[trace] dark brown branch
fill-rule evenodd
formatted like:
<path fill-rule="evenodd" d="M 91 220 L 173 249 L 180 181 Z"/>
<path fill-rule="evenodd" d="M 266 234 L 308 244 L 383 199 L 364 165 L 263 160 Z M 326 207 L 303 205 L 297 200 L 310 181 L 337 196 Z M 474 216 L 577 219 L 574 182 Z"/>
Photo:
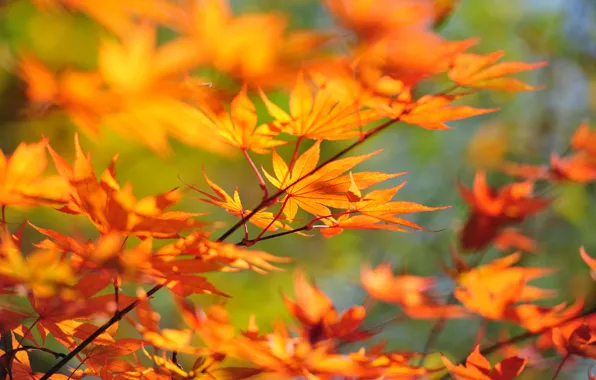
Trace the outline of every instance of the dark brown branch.
<path fill-rule="evenodd" d="M 124 316 L 135 308 L 141 300 L 137 299 L 125 308 L 116 312 L 113 317 L 101 326 L 92 334 L 80 343 L 71 351 L 66 355 L 43 375 L 39 380 L 45 380 L 50 379 L 52 375 L 56 373 L 72 359 L 74 358 L 91 343 L 114 324 L 120 321 Z M 164 284 L 158 284 L 152 288 L 146 293 L 148 298 L 165 286 Z"/>
<path fill-rule="evenodd" d="M 556 327 L 558 327 L 570 322 L 586 317 L 592 314 L 596 313 L 596 306 L 594 306 L 589 309 L 585 311 L 578 315 L 568 318 L 557 324 L 546 327 L 534 332 L 529 331 L 506 340 L 501 342 L 498 342 L 492 345 L 481 350 L 480 352 L 482 356 L 487 356 L 505 347 L 531 338 L 543 334 Z M 445 380 L 449 378 L 449 373 L 441 378 L 441 380 Z M 463 359 L 456 365 L 462 364 L 466 361 Z"/>

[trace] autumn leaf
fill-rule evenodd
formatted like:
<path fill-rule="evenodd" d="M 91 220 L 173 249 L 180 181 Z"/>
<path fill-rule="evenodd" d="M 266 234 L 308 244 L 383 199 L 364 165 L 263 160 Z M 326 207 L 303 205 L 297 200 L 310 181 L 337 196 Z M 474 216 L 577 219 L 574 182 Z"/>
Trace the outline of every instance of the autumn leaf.
<path fill-rule="evenodd" d="M 388 115 L 390 117 L 398 117 L 402 121 L 409 124 L 417 125 L 423 128 L 431 130 L 445 130 L 451 128 L 444 122 L 462 119 L 485 114 L 497 111 L 499 108 L 484 109 L 480 109 L 467 106 L 448 106 L 457 98 L 456 96 L 442 95 L 438 96 L 432 95 L 425 95 L 412 104 L 409 112 L 404 113 L 401 106 L 394 116 Z"/>
<path fill-rule="evenodd" d="M 25 257 L 20 250 L 15 244 L 8 232 L 4 231 L 2 237 L 0 248 L 0 282 L 2 285 L 1 290 L 6 291 L 15 292 L 17 287 L 21 286 L 30 291 L 37 297 L 42 298 L 55 296 L 58 293 L 64 292 L 69 295 L 71 286 L 76 282 L 75 275 L 68 262 L 63 259 L 59 251 L 42 249 L 31 252 Z"/>
<path fill-rule="evenodd" d="M 159 195 L 147 197 L 139 200 L 132 194 L 132 186 L 128 184 L 121 188 L 115 177 L 115 156 L 111 164 L 102 174 L 98 181 L 90 161 L 89 157 L 85 156 L 79 144 L 78 136 L 75 136 L 75 155 L 74 166 L 70 165 L 48 145 L 49 150 L 58 171 L 63 178 L 70 182 L 70 203 L 59 211 L 71 214 L 81 214 L 88 218 L 101 233 L 117 232 L 126 235 L 162 238 L 168 238 L 177 237 L 180 231 L 199 225 L 192 217 L 200 214 L 177 211 L 166 212 L 165 209 L 173 205 L 181 199 L 182 193 L 175 189 Z"/>
<path fill-rule="evenodd" d="M 371 334 L 361 330 L 360 327 L 366 315 L 366 310 L 361 306 L 352 306 L 340 314 L 336 310 L 330 298 L 326 295 L 314 284 L 307 281 L 305 273 L 301 270 L 295 270 L 294 275 L 294 284 L 297 301 L 293 301 L 283 295 L 284 303 L 290 312 L 301 324 L 301 333 L 303 337 L 313 344 L 326 339 L 338 339 L 351 342 L 369 338 Z"/>
<path fill-rule="evenodd" d="M 352 183 L 351 177 L 360 190 L 391 178 L 401 175 L 403 173 L 390 174 L 375 172 L 366 172 L 350 174 L 342 174 L 380 151 L 365 155 L 340 159 L 329 163 L 310 175 L 319 161 L 320 149 L 320 141 L 316 141 L 308 150 L 298 157 L 291 169 L 277 153 L 273 150 L 273 166 L 275 177 L 264 171 L 266 177 L 277 189 L 285 189 L 288 185 L 287 194 L 282 201 L 284 214 L 291 222 L 295 217 L 299 207 L 314 216 L 328 216 L 332 214 L 328 207 L 349 209 L 351 206 L 345 195 Z M 295 185 L 288 186 L 297 181 Z"/>
<path fill-rule="evenodd" d="M 355 0 L 350 2 L 346 2 L 341 0 L 325 0 L 325 3 L 331 12 L 342 24 L 356 33 L 360 37 L 366 40 L 373 41 L 381 37 L 404 28 L 415 28 L 426 25 L 432 17 L 434 11 L 433 6 L 430 1 L 413 1 L 409 0 L 397 2 L 389 0 L 374 1 L 368 0 Z"/>
<path fill-rule="evenodd" d="M 497 364 L 492 368 L 488 361 L 480 352 L 479 346 L 476 346 L 473 352 L 467 357 L 465 365 L 455 365 L 444 355 L 441 356 L 443 362 L 455 380 L 510 380 L 516 378 L 523 370 L 528 361 L 528 358 L 521 358 L 516 356 L 507 358 Z"/>
<path fill-rule="evenodd" d="M 521 233 L 518 229 L 512 228 L 506 228 L 494 239 L 494 244 L 496 248 L 504 252 L 512 250 L 519 250 L 524 251 L 530 253 L 535 253 L 537 248 L 537 244 L 535 240 Z"/>
<path fill-rule="evenodd" d="M 469 310 L 489 319 L 498 320 L 511 320 L 524 325 L 520 318 L 514 317 L 518 311 L 523 311 L 525 308 L 535 306 L 530 304 L 515 305 L 520 302 L 529 302 L 553 297 L 557 292 L 529 285 L 532 280 L 554 272 L 554 268 L 529 268 L 512 265 L 521 258 L 521 253 L 515 253 L 505 257 L 497 259 L 475 268 L 460 268 L 461 273 L 456 274 L 457 287 L 454 292 L 455 297 Z"/>
<path fill-rule="evenodd" d="M 239 196 L 237 187 L 234 191 L 233 196 L 228 195 L 223 189 L 209 179 L 205 172 L 204 174 L 205 178 L 209 186 L 215 195 L 210 194 L 191 186 L 192 189 L 207 197 L 208 198 L 200 198 L 201 201 L 212 204 L 225 210 L 229 213 L 240 218 L 250 214 L 251 210 L 244 209 Z M 279 228 L 287 229 L 291 229 L 290 226 L 282 222 L 280 217 L 275 218 L 275 214 L 267 211 L 257 211 L 249 220 L 250 222 L 261 228 L 268 228 L 268 231 L 275 231 Z"/>
<path fill-rule="evenodd" d="M 361 128 L 365 125 L 380 118 L 377 113 L 371 110 L 363 110 L 357 99 L 352 100 L 335 98 L 333 91 L 323 84 L 314 91 L 312 90 L 301 72 L 298 76 L 295 86 L 290 94 L 290 99 L 289 103 L 290 113 L 288 114 L 277 105 L 269 100 L 262 90 L 260 93 L 269 113 L 275 119 L 271 124 L 271 129 L 278 130 L 300 138 L 305 138 L 319 140 L 338 140 L 359 137 L 362 132 Z"/>
<path fill-rule="evenodd" d="M 67 9 L 85 13 L 92 19 L 109 30 L 121 36 L 125 36 L 134 31 L 137 25 L 133 21 L 137 18 L 163 23 L 168 23 L 173 22 L 178 14 L 177 8 L 174 5 L 162 0 L 153 0 L 149 2 L 142 0 L 132 0 L 124 2 L 116 0 L 108 0 L 104 2 L 100 6 L 92 0 L 32 0 L 41 10 L 53 10 L 60 5 L 66 7 Z"/>
<path fill-rule="evenodd" d="M 45 148 L 45 140 L 36 143 L 28 144 L 23 142 L 19 144 L 13 153 L 7 157 L 0 149 L 0 205 L 7 206 L 61 205 L 67 202 L 68 192 L 68 182 L 58 176 L 42 176 L 47 167 L 47 154 Z"/>
<path fill-rule="evenodd" d="M 541 89 L 543 86 L 530 86 L 516 79 L 504 76 L 511 74 L 537 69 L 546 66 L 546 62 L 533 63 L 511 62 L 496 63 L 504 54 L 501 50 L 487 55 L 467 54 L 461 54 L 456 57 L 452 67 L 449 72 L 449 77 L 458 84 L 465 87 L 482 88 L 496 90 L 515 91 L 531 91 Z"/>
<path fill-rule="evenodd" d="M 280 13 L 250 13 L 234 16 L 231 8 L 226 0 L 206 0 L 198 2 L 187 2 L 188 6 L 182 9 L 186 16 L 179 19 L 181 30 L 195 44 L 193 49 L 200 62 L 250 85 L 265 86 L 282 83 L 289 83 L 300 67 L 298 62 L 306 63 L 329 37 L 327 35 L 306 30 L 287 31 L 287 17 Z M 263 35 L 263 29 L 268 32 Z"/>
<path fill-rule="evenodd" d="M 190 255 L 195 257 L 204 262 L 211 262 L 218 263 L 227 267 L 219 270 L 224 271 L 229 271 L 252 270 L 259 273 L 265 273 L 268 271 L 279 271 L 281 269 L 273 264 L 290 262 L 291 258 L 275 256 L 266 252 L 246 249 L 234 244 L 223 242 L 219 242 L 211 240 L 209 234 L 203 232 L 197 231 L 173 243 L 164 246 L 158 249 L 155 255 L 162 256 L 164 260 L 181 255 Z"/>
<path fill-rule="evenodd" d="M 504 226 L 521 222 L 526 218 L 539 212 L 551 203 L 549 199 L 532 195 L 534 184 L 530 181 L 510 184 L 498 189 L 493 189 L 486 183 L 486 176 L 484 171 L 477 171 L 472 189 L 468 189 L 461 184 L 458 185 L 461 196 L 471 209 L 471 213 L 460 236 L 460 242 L 463 250 L 481 250 L 496 238 Z"/>
<path fill-rule="evenodd" d="M 235 98 L 232 100 L 229 113 L 225 112 L 212 112 L 210 109 L 202 108 L 211 121 L 208 126 L 217 132 L 230 145 L 241 150 L 250 150 L 261 154 L 268 153 L 270 148 L 286 144 L 287 142 L 273 139 L 278 133 L 266 124 L 262 124 L 257 127 L 257 115 L 254 105 L 248 96 L 246 87 L 245 85 Z"/>
<path fill-rule="evenodd" d="M 388 189 L 378 190 L 372 191 L 364 196 L 360 201 L 352 203 L 349 211 L 342 214 L 337 218 L 331 217 L 321 219 L 326 228 L 319 228 L 320 232 L 326 237 L 330 237 L 341 233 L 343 229 L 380 229 L 404 232 L 409 232 L 407 228 L 417 230 L 425 230 L 424 228 L 415 223 L 403 218 L 395 216 L 397 214 L 407 214 L 421 212 L 429 212 L 449 208 L 449 206 L 441 207 L 431 207 L 418 204 L 413 202 L 401 201 L 391 201 L 392 197 L 405 185 L 405 181 L 402 184 Z"/>
<path fill-rule="evenodd" d="M 420 319 L 449 318 L 454 318 L 465 317 L 467 313 L 462 307 L 441 302 L 438 297 L 433 291 L 437 284 L 437 279 L 432 277 L 424 277 L 405 274 L 393 275 L 391 268 L 388 264 L 381 264 L 376 268 L 364 267 L 361 271 L 361 281 L 364 288 L 370 296 L 383 301 L 401 306 L 405 314 L 412 318 Z"/>

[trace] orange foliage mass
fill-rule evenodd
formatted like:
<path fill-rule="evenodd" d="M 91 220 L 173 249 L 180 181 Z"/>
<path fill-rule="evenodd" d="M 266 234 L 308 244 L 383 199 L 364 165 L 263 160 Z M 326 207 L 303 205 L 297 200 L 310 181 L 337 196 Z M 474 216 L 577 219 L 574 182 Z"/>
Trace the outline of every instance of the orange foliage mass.
<path fill-rule="evenodd" d="M 424 362 L 439 329 L 434 327 L 425 351 L 387 349 L 384 344 L 369 345 L 367 341 L 399 318 L 368 327 L 372 299 L 400 306 L 407 319 L 438 319 L 436 327 L 456 318 L 473 318 L 512 323 L 539 337 L 537 349 L 555 348 L 562 355 L 595 358 L 593 321 L 582 311 L 584 300 L 547 306 L 540 303 L 558 293 L 529 283 L 555 270 L 521 266 L 519 252 L 475 266 L 455 254 L 446 278 L 392 272 L 390 264 L 362 268 L 359 281 L 369 297 L 339 312 L 335 302 L 301 270 L 294 271 L 294 297 L 281 296 L 292 318 L 261 331 L 253 314 L 245 331 L 236 329 L 225 306 L 216 302 L 205 308 L 194 307 L 188 296 L 228 298 L 226 282 L 211 283 L 212 272 L 225 279 L 243 270 L 264 274 L 279 270 L 292 259 L 249 247 L 265 240 L 294 234 L 306 237 L 315 228 L 328 239 L 346 230 L 407 231 L 429 231 L 403 215 L 447 209 L 393 198 L 405 183 L 367 190 L 406 173 L 352 170 L 382 151 L 343 157 L 368 140 L 401 122 L 431 130 L 449 130 L 449 122 L 494 112 L 498 108 L 477 108 L 464 102 L 479 90 L 519 92 L 541 89 L 510 76 L 543 67 L 545 63 L 497 62 L 505 54 L 500 51 L 483 55 L 467 52 L 479 40 L 448 41 L 434 30 L 457 8 L 455 0 L 325 0 L 320 3 L 350 36 L 333 29 L 291 29 L 288 16 L 280 12 L 234 13 L 226 0 L 104 0 L 32 0 L 41 12 L 65 10 L 83 14 L 103 28 L 94 68 L 53 67 L 31 53 L 16 52 L 17 69 L 31 105 L 44 113 L 59 110 L 78 128 L 93 137 L 107 128 L 141 143 L 161 155 L 171 153 L 169 138 L 221 155 L 242 153 L 263 194 L 259 204 L 246 209 L 237 187 L 230 194 L 205 175 L 207 189 L 191 185 L 138 199 L 129 183 L 122 185 L 116 178 L 117 153 L 108 167 L 98 176 L 75 134 L 75 157 L 71 164 L 42 135 L 38 143 L 20 143 L 10 154 L 0 151 L 0 294 L 19 303 L 0 306 L 0 332 L 6 345 L 0 352 L 0 375 L 13 379 L 80 379 L 92 377 L 126 380 L 285 378 L 330 379 L 417 379 L 449 372 L 456 379 L 507 380 L 518 376 L 529 359 L 511 355 L 492 367 L 477 344 L 463 364 L 454 364 L 443 354 L 441 368 Z M 549 206 L 551 200 L 532 194 L 535 180 L 591 182 L 596 178 L 596 135 L 584 122 L 570 140 L 572 153 L 561 157 L 554 153 L 548 166 L 505 164 L 503 170 L 527 180 L 491 189 L 482 170 L 476 174 L 472 188 L 458 187 L 471 212 L 458 238 L 464 251 L 480 251 L 492 245 L 505 252 L 513 248 L 535 252 L 537 243 L 509 225 L 521 223 Z M 90 236 L 24 223 L 13 232 L 5 211 L 24 206 L 56 207 L 61 213 L 83 216 L 96 231 Z M 234 223 L 218 239 L 212 236 L 225 222 L 196 219 L 205 213 L 176 210 L 189 188 L 199 193 L 201 203 L 225 210 Z M 170 291 L 182 323 L 167 327 L 152 305 L 153 295 L 162 288 Z M 55 356 L 57 364 L 44 374 L 32 370 L 28 351 L 41 351 Z M 45 237 L 30 252 L 21 244 L 27 224 Z M 272 158 L 272 168 L 266 172 L 252 161 L 252 152 Z M 440 74 L 451 84 L 446 90 L 430 91 L 432 80 Z M 45 345 L 51 336 L 69 353 L 55 352 Z M 581 248 L 581 258 L 596 272 L 596 261 Z M 46 174 L 48 149 L 58 175 Z M 449 296 L 439 288 L 444 281 L 456 286 Z M 240 229 L 244 238 L 235 244 L 226 240 Z M 172 37 L 162 43 L 156 35 L 166 28 Z M 276 91 L 288 92 L 289 102 L 278 102 Z M 350 140 L 332 154 L 336 140 Z M 122 326 L 132 326 L 138 334 L 133 338 Z M 81 364 L 71 369 L 66 364 L 75 357 Z M 123 284 L 137 287 L 134 296 Z M 196 73 L 217 72 L 208 78 Z M 268 114 L 262 121 L 259 108 Z"/>

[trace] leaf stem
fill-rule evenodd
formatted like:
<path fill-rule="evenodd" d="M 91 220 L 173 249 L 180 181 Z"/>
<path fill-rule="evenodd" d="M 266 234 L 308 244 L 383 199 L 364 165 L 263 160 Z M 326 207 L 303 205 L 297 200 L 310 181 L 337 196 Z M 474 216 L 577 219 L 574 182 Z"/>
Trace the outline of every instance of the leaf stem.
<path fill-rule="evenodd" d="M 260 187 L 263 191 L 264 192 L 263 199 L 267 199 L 269 196 L 268 189 L 266 184 L 260 172 L 246 149 L 242 149 L 243 154 L 249 163 L 251 167 L 258 179 Z"/>
<path fill-rule="evenodd" d="M 263 200 L 249 213 L 226 231 L 216 240 L 219 242 L 225 240 L 253 216 L 278 197 L 286 193 L 288 189 L 302 181 L 305 178 L 315 173 L 332 162 L 336 160 L 349 152 L 388 127 L 399 120 L 397 119 L 392 119 L 378 126 L 367 133 L 361 138 L 354 142 L 331 157 L 320 164 L 308 173 L 294 181 L 284 188 L 279 190 L 274 194 Z"/>
<path fill-rule="evenodd" d="M 556 379 L 560 373 L 564 365 L 570 356 L 569 352 L 568 354 L 565 355 L 558 366 L 552 378 L 552 380 L 556 380 Z"/>

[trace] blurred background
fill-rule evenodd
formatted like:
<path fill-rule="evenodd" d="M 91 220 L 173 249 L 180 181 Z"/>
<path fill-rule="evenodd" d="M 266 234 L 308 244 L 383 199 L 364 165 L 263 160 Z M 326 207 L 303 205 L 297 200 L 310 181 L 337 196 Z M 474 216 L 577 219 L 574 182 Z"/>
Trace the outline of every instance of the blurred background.
<path fill-rule="evenodd" d="M 292 266 L 304 267 L 340 309 L 363 302 L 365 295 L 358 284 L 361 266 L 388 262 L 415 275 L 441 275 L 440 262 L 449 260 L 449 247 L 457 241 L 457 234 L 469 212 L 457 193 L 457 180 L 469 186 L 477 169 L 489 170 L 489 183 L 499 186 L 513 180 L 493 170 L 506 160 L 539 164 L 547 162 L 551 152 L 566 153 L 570 136 L 582 120 L 590 120 L 596 108 L 596 2 L 592 0 L 464 0 L 439 31 L 448 39 L 481 38 L 473 52 L 484 53 L 505 49 L 505 59 L 526 62 L 549 61 L 549 66 L 521 77 L 527 82 L 547 86 L 543 91 L 517 94 L 484 92 L 466 101 L 477 107 L 501 107 L 501 112 L 452 123 L 453 131 L 429 131 L 401 124 L 360 147 L 354 155 L 382 148 L 384 152 L 361 165 L 358 169 L 391 172 L 409 171 L 409 175 L 395 179 L 409 181 L 396 198 L 434 206 L 452 205 L 448 210 L 412 216 L 412 220 L 435 232 L 397 233 L 385 231 L 346 231 L 332 238 L 288 236 L 259 243 L 256 248 L 295 259 L 285 272 L 262 275 L 250 273 L 210 276 L 222 291 L 237 296 L 225 301 L 236 325 L 245 328 L 250 314 L 256 312 L 257 322 L 265 331 L 275 319 L 290 319 L 279 293 L 292 295 Z M 0 149 L 9 154 L 22 141 L 36 141 L 44 134 L 66 157 L 72 157 L 74 127 L 64 115 L 36 116 L 27 103 L 24 84 L 15 76 L 15 51 L 30 51 L 51 67 L 92 68 L 96 62 L 98 41 L 103 30 L 82 14 L 40 13 L 29 0 L 0 2 Z M 245 161 L 220 157 L 171 141 L 174 153 L 164 159 L 139 143 L 104 129 L 99 137 L 82 136 L 83 150 L 91 151 L 96 171 L 103 171 L 115 153 L 120 153 L 117 168 L 119 181 L 132 183 L 137 197 L 163 192 L 186 182 L 207 190 L 202 174 L 202 167 L 212 179 L 230 193 L 237 185 L 246 208 L 259 202 L 261 191 Z M 559 300 L 574 301 L 578 295 L 587 294 L 587 307 L 596 303 L 596 291 L 588 270 L 578 254 L 579 245 L 596 254 L 596 193 L 594 185 L 565 185 L 538 189 L 556 200 L 551 208 L 521 225 L 522 232 L 539 242 L 536 254 L 523 256 L 523 265 L 556 267 L 559 271 L 538 285 L 561 290 Z M 278 9 L 290 14 L 292 27 L 328 27 L 332 21 L 318 0 L 244 0 L 230 2 L 237 12 Z M 68 218 L 50 209 L 9 211 L 8 221 L 16 224 L 27 218 L 35 224 L 65 232 L 80 231 L 85 237 L 95 237 L 93 227 L 82 218 Z M 407 321 L 389 325 L 376 340 L 387 339 L 389 349 L 423 350 L 432 322 Z M 479 322 L 449 322 L 435 348 L 459 358 L 470 351 Z M 232 217 L 201 202 L 191 193 L 179 207 L 189 211 L 212 212 L 209 218 L 234 223 Z M 179 323 L 168 294 L 158 294 L 152 305 L 160 312 L 164 326 Z M 366 326 L 373 326 L 398 314 L 394 306 L 376 304 Z M 581 362 L 563 376 L 585 378 L 588 364 Z M 209 296 L 197 296 L 192 299 L 200 305 L 221 301 Z M 42 240 L 36 232 L 27 229 L 25 244 Z M 327 156 L 341 149 L 346 143 L 327 143 Z M 489 324 L 486 341 L 496 340 L 496 324 Z M 532 370 L 524 378 L 543 378 L 544 372 Z M 270 160 L 256 157 L 257 164 L 270 169 Z M 484 260 L 503 254 L 491 248 Z M 555 357 L 544 364 L 551 368 L 561 360 Z M 445 295 L 450 291 L 450 282 L 445 280 Z"/>

